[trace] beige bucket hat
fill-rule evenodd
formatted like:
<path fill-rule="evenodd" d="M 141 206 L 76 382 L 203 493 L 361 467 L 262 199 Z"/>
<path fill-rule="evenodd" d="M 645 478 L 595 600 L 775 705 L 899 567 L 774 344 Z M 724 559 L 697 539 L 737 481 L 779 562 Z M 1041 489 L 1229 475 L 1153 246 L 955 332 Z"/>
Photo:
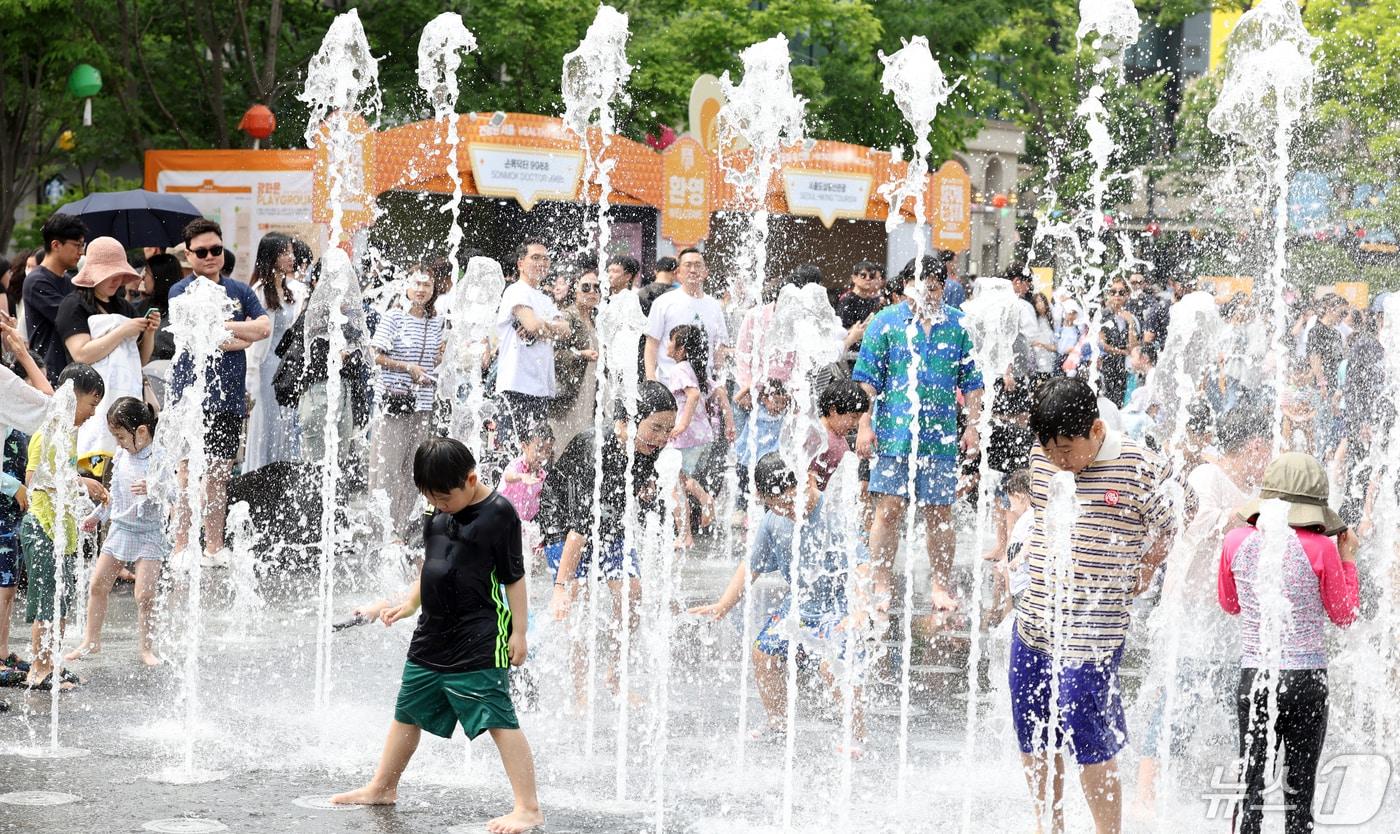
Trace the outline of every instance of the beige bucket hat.
<path fill-rule="evenodd" d="M 1289 503 L 1288 524 L 1295 528 L 1320 527 L 1325 535 L 1334 536 L 1347 529 L 1345 522 L 1328 505 L 1329 488 L 1326 473 L 1321 464 L 1309 454 L 1290 452 L 1278 456 L 1269 466 L 1265 473 L 1259 497 L 1241 506 L 1237 511 L 1240 517 L 1252 524 L 1259 514 L 1262 501 L 1270 499 L 1280 499 Z"/>

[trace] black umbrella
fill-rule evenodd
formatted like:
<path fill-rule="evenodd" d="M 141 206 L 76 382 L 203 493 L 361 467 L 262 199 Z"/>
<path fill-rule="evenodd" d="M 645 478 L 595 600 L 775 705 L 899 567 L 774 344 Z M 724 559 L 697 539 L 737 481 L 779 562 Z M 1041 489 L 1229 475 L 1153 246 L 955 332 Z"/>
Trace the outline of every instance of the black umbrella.
<path fill-rule="evenodd" d="M 101 236 L 111 236 L 128 248 L 147 246 L 175 246 L 183 241 L 183 229 L 190 222 L 203 215 L 187 198 L 175 194 L 159 193 L 138 189 L 129 191 L 93 193 L 58 210 L 63 213 L 80 217 L 87 227 L 89 240 Z"/>

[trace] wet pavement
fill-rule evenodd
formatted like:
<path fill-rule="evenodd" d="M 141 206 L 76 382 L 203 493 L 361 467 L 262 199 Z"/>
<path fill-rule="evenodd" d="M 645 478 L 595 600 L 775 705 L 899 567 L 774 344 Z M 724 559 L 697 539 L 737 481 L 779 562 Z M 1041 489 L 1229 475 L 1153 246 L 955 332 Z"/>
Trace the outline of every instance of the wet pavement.
<path fill-rule="evenodd" d="M 182 696 L 184 644 L 159 646 L 169 662 L 154 671 L 140 667 L 135 654 L 134 605 L 129 585 L 114 591 L 102 653 L 74 665 L 88 682 L 59 699 L 58 745 L 88 751 L 79 758 L 29 758 L 21 754 L 50 741 L 49 695 L 0 689 L 12 710 L 0 717 L 0 792 L 52 791 L 75 795 L 75 801 L 53 806 L 13 805 L 0 796 L 0 834 L 167 831 L 306 832 L 313 834 L 484 831 L 484 821 L 509 809 L 511 794 L 489 738 L 443 740 L 425 735 L 393 808 L 326 810 L 295 804 L 363 784 L 374 768 L 388 724 L 412 624 L 350 628 L 329 640 L 331 688 L 318 709 L 314 689 L 317 642 L 316 573 L 305 566 L 261 576 L 263 607 L 254 606 L 226 570 L 205 577 L 196 715 L 188 718 Z M 918 687 L 911 693 L 907 768 L 900 783 L 899 691 L 886 684 L 872 686 L 867 755 L 855 763 L 837 753 L 843 717 L 815 676 L 804 671 L 789 784 L 783 738 L 738 744 L 740 703 L 752 728 L 763 714 L 750 677 L 740 692 L 739 617 L 711 624 L 683 614 L 670 619 L 671 640 L 661 640 L 669 614 L 717 595 L 734 566 L 729 560 L 692 558 L 679 567 L 675 606 L 644 603 L 629 685 L 638 703 L 623 716 L 598 677 L 594 716 L 572 714 L 561 631 L 542 614 L 545 583 L 535 581 L 528 667 L 539 703 L 520 717 L 535 752 L 546 832 L 761 832 L 782 830 L 785 796 L 790 796 L 793 831 L 1008 831 L 1034 828 L 1002 690 L 1005 646 L 993 641 L 983 646 L 992 657 L 991 690 L 980 694 L 972 760 L 965 757 L 967 685 L 960 658 L 910 655 Z M 336 615 L 400 585 L 396 569 L 380 556 L 374 571 L 359 562 L 337 582 Z M 204 784 L 170 784 L 152 779 L 179 770 L 189 755 L 196 769 L 225 771 L 226 778 Z M 781 587 L 767 579 L 755 587 L 754 621 Z M 1072 823 L 1087 823 L 1087 811 L 1072 778 L 1067 809 Z M 169 634 L 188 634 L 182 595 L 176 595 Z M 1203 802 L 1189 802 L 1181 816 L 1224 831 L 1228 823 L 1205 823 Z M 19 651 L 28 630 L 16 620 L 12 642 Z M 621 758 L 617 741 L 625 724 L 627 743 Z M 202 828 L 197 820 L 213 820 L 227 829 Z M 1123 772 L 1130 783 L 1135 760 L 1126 759 Z M 1130 821 L 1126 830 L 1158 830 Z"/>

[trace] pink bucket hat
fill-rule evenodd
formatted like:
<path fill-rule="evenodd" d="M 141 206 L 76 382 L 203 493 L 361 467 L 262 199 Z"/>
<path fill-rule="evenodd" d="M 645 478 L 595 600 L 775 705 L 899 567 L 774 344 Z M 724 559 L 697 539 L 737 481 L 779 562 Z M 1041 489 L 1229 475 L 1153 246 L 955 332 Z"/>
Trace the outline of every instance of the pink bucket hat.
<path fill-rule="evenodd" d="M 141 277 L 128 263 L 125 250 L 119 241 L 111 237 L 100 237 L 88 242 L 82 267 L 73 279 L 74 287 L 91 288 L 114 276 L 122 276 L 132 280 L 137 280 Z"/>

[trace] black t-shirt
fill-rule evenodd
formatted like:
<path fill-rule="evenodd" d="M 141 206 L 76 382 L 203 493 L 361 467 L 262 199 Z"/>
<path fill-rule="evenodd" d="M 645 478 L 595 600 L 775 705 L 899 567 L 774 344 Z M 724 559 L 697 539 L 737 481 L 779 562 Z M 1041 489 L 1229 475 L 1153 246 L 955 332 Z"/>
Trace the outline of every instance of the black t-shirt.
<path fill-rule="evenodd" d="M 1338 330 L 1319 321 L 1310 329 L 1307 342 L 1307 354 L 1310 359 L 1314 354 L 1320 357 L 1323 378 L 1329 386 L 1329 393 L 1335 391 L 1338 380 L 1339 369 L 1344 355 L 1344 347 L 1343 340 Z"/>
<path fill-rule="evenodd" d="M 653 282 L 638 290 L 638 298 L 643 314 L 649 315 L 652 304 L 662 295 L 676 288 L 676 284 Z"/>
<path fill-rule="evenodd" d="M 849 329 L 858 323 L 865 320 L 884 306 L 884 302 L 882 296 L 878 294 L 870 298 L 862 297 L 850 290 L 839 297 L 835 309 L 844 328 Z"/>
<path fill-rule="evenodd" d="M 525 572 L 522 552 L 521 521 L 509 501 L 494 490 L 487 498 L 454 514 L 436 512 L 428 519 L 424 535 L 425 558 L 420 583 L 422 607 L 408 653 L 408 659 L 431 670 L 450 673 L 509 667 L 508 642 L 512 627 L 512 615 L 501 586 L 521 581 Z"/>
<path fill-rule="evenodd" d="M 62 339 L 58 337 L 55 323 L 58 310 L 63 300 L 73 292 L 74 286 L 66 275 L 57 275 L 41 265 L 28 273 L 23 286 L 22 297 L 25 308 L 26 326 L 30 347 L 42 358 L 49 381 L 55 385 L 66 363 L 66 353 L 63 348 Z"/>
<path fill-rule="evenodd" d="M 70 336 L 78 334 L 90 334 L 89 319 L 92 315 L 105 314 L 118 314 L 133 318 L 137 318 L 137 313 L 131 304 L 124 299 L 114 296 L 104 302 L 94 296 L 90 305 L 80 292 L 74 292 L 65 298 L 59 306 L 55 320 L 55 328 L 58 342 L 62 347 L 62 359 L 65 365 L 71 363 L 73 359 L 66 346 L 66 341 Z"/>
<path fill-rule="evenodd" d="M 572 439 L 550 469 L 541 492 L 539 513 L 536 518 L 546 542 L 553 542 L 563 538 L 571 531 L 588 537 L 593 526 L 593 500 L 595 484 L 595 460 L 594 429 L 584 429 Z M 605 430 L 602 453 L 601 512 L 600 536 L 612 539 L 621 538 L 627 500 L 626 476 L 627 452 L 613 430 Z M 656 455 L 635 454 L 632 482 L 633 494 L 637 496 L 639 509 L 646 509 L 653 501 Z"/>

